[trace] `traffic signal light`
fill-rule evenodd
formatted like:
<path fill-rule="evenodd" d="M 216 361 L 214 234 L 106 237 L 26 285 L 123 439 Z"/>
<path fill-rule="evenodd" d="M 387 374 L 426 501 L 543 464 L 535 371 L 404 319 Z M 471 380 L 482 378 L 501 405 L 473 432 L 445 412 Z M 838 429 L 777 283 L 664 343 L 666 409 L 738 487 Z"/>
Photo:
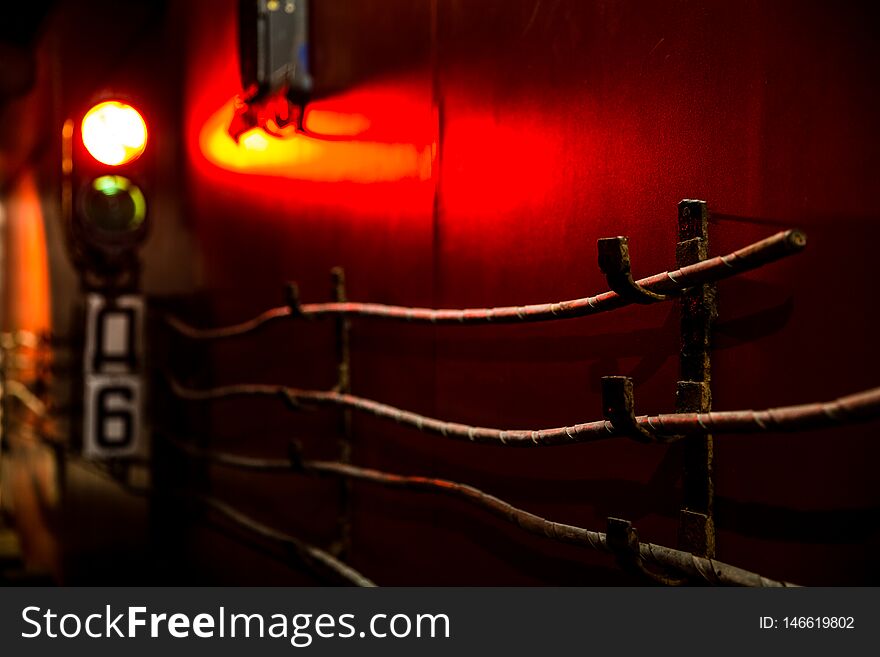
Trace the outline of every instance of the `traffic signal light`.
<path fill-rule="evenodd" d="M 105 97 L 65 122 L 62 135 L 63 207 L 67 221 L 70 252 L 86 293 L 83 308 L 82 450 L 87 459 L 127 459 L 145 455 L 149 448 L 142 418 L 145 400 L 144 354 L 145 302 L 139 291 L 139 260 L 137 252 L 149 229 L 151 146 L 147 120 L 134 104 L 118 97 Z"/>
<path fill-rule="evenodd" d="M 145 120 L 135 108 L 119 101 L 104 101 L 90 108 L 82 120 L 81 130 L 82 140 L 86 149 L 97 161 L 107 165 L 118 166 L 135 160 L 144 152 L 147 141 L 147 130 Z"/>
<path fill-rule="evenodd" d="M 72 255 L 87 289 L 130 289 L 136 287 L 139 268 L 136 250 L 147 236 L 149 211 L 148 188 L 150 160 L 150 141 L 147 123 L 140 110 L 127 101 L 117 98 L 107 98 L 98 102 L 65 123 L 63 134 L 64 205 L 68 221 Z"/>

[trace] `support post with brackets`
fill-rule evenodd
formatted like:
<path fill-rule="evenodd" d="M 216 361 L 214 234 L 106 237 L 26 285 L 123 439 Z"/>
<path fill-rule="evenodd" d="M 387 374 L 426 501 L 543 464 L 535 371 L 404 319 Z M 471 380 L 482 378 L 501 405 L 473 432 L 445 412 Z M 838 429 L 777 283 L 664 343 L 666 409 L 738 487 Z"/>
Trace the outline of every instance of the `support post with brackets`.
<path fill-rule="evenodd" d="M 717 315 L 716 297 L 714 284 L 702 284 L 684 292 L 680 300 L 681 316 L 680 377 L 676 391 L 676 412 L 709 412 L 712 408 L 711 387 L 711 335 L 712 325 Z M 679 548 L 710 559 L 715 556 L 715 530 L 713 513 L 714 495 L 714 460 L 713 437 L 707 434 L 687 437 L 683 442 L 683 495 L 679 524 Z M 708 211 L 706 202 L 697 200 L 682 200 L 678 207 L 679 239 L 676 250 L 677 266 L 684 267 L 708 259 Z"/>

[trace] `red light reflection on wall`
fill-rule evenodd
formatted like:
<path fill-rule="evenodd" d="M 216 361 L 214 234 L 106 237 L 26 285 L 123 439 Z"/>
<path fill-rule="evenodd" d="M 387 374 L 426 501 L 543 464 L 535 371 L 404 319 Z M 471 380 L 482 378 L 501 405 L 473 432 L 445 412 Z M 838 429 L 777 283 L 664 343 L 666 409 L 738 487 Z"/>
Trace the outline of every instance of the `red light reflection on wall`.
<path fill-rule="evenodd" d="M 201 151 L 210 162 L 224 169 L 238 172 L 324 182 L 344 181 L 366 183 L 411 179 L 426 180 L 431 177 L 431 148 L 404 143 L 384 143 L 340 138 L 363 132 L 371 125 L 366 116 L 316 110 L 306 113 L 306 127 L 311 132 L 328 136 L 323 138 L 297 134 L 286 137 L 273 136 L 257 128 L 244 133 L 237 144 L 226 132 L 233 115 L 232 99 L 208 119 L 200 133 L 199 142 Z"/>
<path fill-rule="evenodd" d="M 227 133 L 234 95 L 242 93 L 237 60 L 236 0 L 218 0 L 211 3 L 187 3 L 187 53 L 183 107 L 187 205 L 197 246 L 206 290 L 248 290 L 211 297 L 219 316 L 240 317 L 271 303 L 279 281 L 297 279 L 309 290 L 322 289 L 328 268 L 341 264 L 353 279 L 368 283 L 377 263 L 383 263 L 385 281 L 405 278 L 414 285 L 430 277 L 430 247 L 434 225 L 438 112 L 433 103 L 431 77 L 422 70 L 376 70 L 309 102 L 304 119 L 306 129 L 317 137 L 298 135 L 279 139 L 257 129 L 241 135 L 237 145 Z"/>

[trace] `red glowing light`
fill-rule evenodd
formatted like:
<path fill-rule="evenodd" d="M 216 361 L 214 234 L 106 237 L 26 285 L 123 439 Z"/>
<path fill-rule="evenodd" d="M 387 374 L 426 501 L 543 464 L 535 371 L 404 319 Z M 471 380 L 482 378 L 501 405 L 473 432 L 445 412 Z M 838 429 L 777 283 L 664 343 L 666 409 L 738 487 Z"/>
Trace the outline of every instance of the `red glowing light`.
<path fill-rule="evenodd" d="M 94 106 L 86 114 L 82 121 L 81 130 L 83 143 L 88 152 L 99 162 L 112 166 L 117 166 L 136 160 L 144 151 L 147 140 L 147 128 L 144 119 L 134 107 L 118 101 L 105 101 Z"/>

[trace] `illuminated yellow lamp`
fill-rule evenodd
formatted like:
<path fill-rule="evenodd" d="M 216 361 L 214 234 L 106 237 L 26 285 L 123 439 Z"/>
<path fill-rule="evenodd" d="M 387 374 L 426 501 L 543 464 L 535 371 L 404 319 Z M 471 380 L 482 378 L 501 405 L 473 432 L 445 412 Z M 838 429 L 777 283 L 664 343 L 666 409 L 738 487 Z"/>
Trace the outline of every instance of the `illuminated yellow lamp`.
<path fill-rule="evenodd" d="M 144 151 L 147 140 L 147 128 L 144 119 L 134 107 L 118 101 L 105 101 L 94 106 L 86 113 L 81 126 L 83 143 L 88 152 L 99 162 L 112 166 L 117 166 L 136 160 Z"/>

